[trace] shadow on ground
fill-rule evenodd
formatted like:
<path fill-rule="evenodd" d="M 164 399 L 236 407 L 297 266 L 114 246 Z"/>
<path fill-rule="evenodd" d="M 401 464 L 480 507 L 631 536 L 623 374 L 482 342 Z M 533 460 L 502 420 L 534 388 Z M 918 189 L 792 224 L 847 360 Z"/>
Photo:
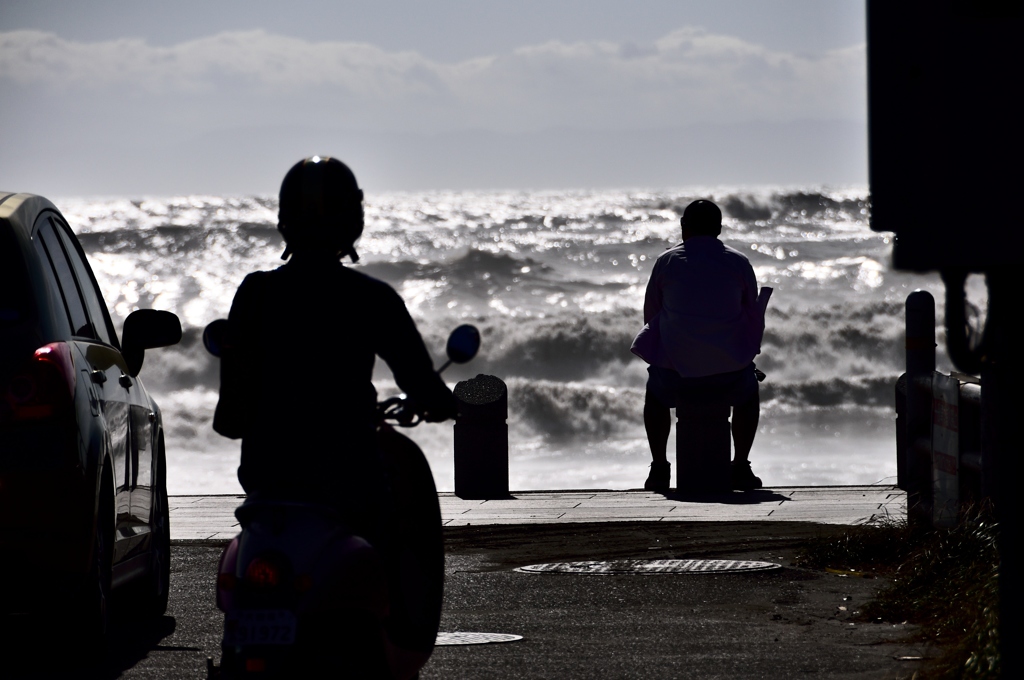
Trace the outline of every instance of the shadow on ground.
<path fill-rule="evenodd" d="M 52 618 L 36 618 L 10 621 L 2 632 L 5 646 L 11 652 L 4 655 L 3 678 L 62 679 L 72 677 L 84 680 L 111 680 L 120 676 L 156 650 L 168 650 L 160 643 L 176 630 L 176 618 L 168 616 L 140 620 L 129 616 L 122 605 L 116 613 L 106 650 L 76 649 L 73 640 L 76 631 L 67 628 L 68 620 L 58 615 Z"/>
<path fill-rule="evenodd" d="M 480 571 L 507 570 L 539 562 L 580 560 L 714 558 L 735 559 L 737 555 L 758 551 L 769 553 L 782 549 L 796 549 L 809 539 L 840 533 L 843 527 L 809 523 L 760 521 L 754 522 L 635 522 L 473 526 L 445 528 L 446 552 L 481 556 L 476 568 Z"/>
<path fill-rule="evenodd" d="M 774 503 L 793 500 L 788 497 L 766 489 L 760 489 L 749 491 L 703 492 L 671 491 L 664 494 L 667 499 L 681 502 L 727 504 L 746 504 Z"/>

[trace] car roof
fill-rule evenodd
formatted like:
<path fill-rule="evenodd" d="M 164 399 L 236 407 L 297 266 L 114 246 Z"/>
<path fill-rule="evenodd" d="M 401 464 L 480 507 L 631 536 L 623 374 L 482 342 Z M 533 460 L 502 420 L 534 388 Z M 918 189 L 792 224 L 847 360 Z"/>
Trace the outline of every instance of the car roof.
<path fill-rule="evenodd" d="M 44 197 L 27 193 L 17 193 L 0 191 L 0 222 L 5 222 L 11 225 L 19 238 L 27 240 L 31 234 L 31 230 L 39 214 L 47 210 L 59 212 L 55 205 Z"/>

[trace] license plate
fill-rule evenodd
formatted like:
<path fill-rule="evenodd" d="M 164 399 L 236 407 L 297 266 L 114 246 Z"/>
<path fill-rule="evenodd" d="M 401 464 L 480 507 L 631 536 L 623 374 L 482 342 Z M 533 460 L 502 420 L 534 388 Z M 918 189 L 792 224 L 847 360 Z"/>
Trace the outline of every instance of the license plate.
<path fill-rule="evenodd" d="M 293 612 L 286 610 L 245 610 L 236 612 L 225 620 L 225 642 L 234 646 L 261 645 L 283 645 L 294 644 L 297 630 L 297 621 Z"/>

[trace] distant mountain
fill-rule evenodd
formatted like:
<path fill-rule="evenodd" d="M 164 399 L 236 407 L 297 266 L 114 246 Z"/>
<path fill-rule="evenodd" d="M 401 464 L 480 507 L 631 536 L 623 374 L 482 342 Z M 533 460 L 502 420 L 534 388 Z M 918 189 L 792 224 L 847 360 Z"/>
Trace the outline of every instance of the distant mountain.
<path fill-rule="evenodd" d="M 111 139 L 76 140 L 8 138 L 4 156 L 21 162 L 5 164 L 0 173 L 0 188 L 60 195 L 162 195 L 178 193 L 239 194 L 275 192 L 287 168 L 302 157 L 316 153 L 335 154 L 351 165 L 367 191 L 443 189 L 542 189 L 632 187 L 658 188 L 716 184 L 867 184 L 866 123 L 838 120 L 695 125 L 671 129 L 618 131 L 567 129 L 552 129 L 531 133 L 506 134 L 477 130 L 433 134 L 361 132 L 332 129 L 275 127 L 237 128 L 186 139 L 164 138 L 137 144 Z"/>

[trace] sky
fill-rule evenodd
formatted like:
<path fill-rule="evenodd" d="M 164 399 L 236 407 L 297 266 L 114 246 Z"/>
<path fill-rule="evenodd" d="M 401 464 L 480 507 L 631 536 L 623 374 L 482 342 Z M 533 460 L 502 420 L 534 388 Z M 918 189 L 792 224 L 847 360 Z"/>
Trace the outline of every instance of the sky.
<path fill-rule="evenodd" d="M 433 0 L 247 2 L 0 0 L 0 188 L 52 195 L 272 194 L 289 166 L 306 155 L 335 155 L 351 165 L 366 191 L 606 188 L 675 188 L 698 185 L 866 185 L 866 75 L 863 0 L 583 0 Z"/>

